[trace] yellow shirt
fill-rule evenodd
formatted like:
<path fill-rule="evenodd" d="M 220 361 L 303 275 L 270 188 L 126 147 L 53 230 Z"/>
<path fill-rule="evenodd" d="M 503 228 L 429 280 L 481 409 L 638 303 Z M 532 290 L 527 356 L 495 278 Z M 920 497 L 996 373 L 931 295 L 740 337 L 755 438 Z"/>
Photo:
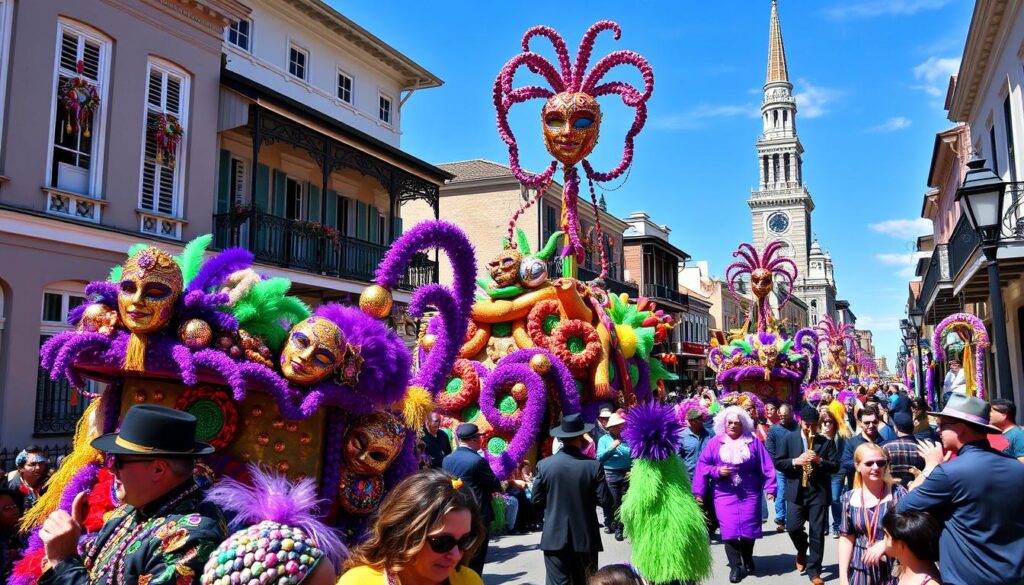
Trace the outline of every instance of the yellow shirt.
<path fill-rule="evenodd" d="M 338 585 L 386 585 L 383 573 L 368 566 L 357 566 L 344 573 L 336 584 Z M 455 570 L 448 577 L 449 585 L 483 585 L 483 581 L 476 572 L 464 566 Z"/>

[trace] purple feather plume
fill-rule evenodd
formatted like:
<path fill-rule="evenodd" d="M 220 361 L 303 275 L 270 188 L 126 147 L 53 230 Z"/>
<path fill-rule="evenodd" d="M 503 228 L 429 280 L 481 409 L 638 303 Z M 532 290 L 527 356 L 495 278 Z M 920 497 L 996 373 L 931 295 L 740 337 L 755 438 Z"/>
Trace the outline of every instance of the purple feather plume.
<path fill-rule="evenodd" d="M 237 513 L 231 523 L 231 529 L 237 529 L 267 520 L 301 529 L 312 538 L 335 567 L 339 567 L 349 553 L 337 534 L 314 516 L 322 505 L 329 506 L 329 501 L 318 499 L 314 480 L 304 479 L 291 484 L 285 476 L 261 470 L 256 464 L 248 467 L 252 482 L 251 486 L 225 476 L 206 492 L 206 499 L 225 509 Z"/>
<path fill-rule="evenodd" d="M 662 406 L 653 401 L 634 406 L 627 411 L 625 426 L 622 432 L 623 440 L 630 446 L 632 458 L 664 460 L 676 453 L 680 445 L 684 430 L 671 406 Z"/>
<path fill-rule="evenodd" d="M 197 274 L 189 284 L 188 291 L 208 291 L 212 288 L 219 286 L 231 273 L 251 267 L 255 257 L 250 251 L 240 248 L 230 248 L 205 261 Z"/>

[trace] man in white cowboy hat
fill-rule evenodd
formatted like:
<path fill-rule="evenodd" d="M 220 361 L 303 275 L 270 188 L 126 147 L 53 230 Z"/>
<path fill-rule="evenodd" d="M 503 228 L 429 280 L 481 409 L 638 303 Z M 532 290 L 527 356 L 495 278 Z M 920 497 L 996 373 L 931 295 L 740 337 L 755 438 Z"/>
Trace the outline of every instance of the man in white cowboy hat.
<path fill-rule="evenodd" d="M 953 393 L 941 412 L 928 412 L 938 417 L 941 443 L 923 442 L 920 450 L 926 464 L 921 476 L 911 484 L 911 492 L 897 503 L 896 511 L 927 511 L 944 523 L 939 542 L 941 581 L 946 585 L 1019 585 L 1024 583 L 1024 485 L 1024 467 L 1015 459 L 989 447 L 986 435 L 1000 430 L 990 424 L 990 405 L 982 399 Z M 955 451 L 957 458 L 949 459 Z"/>
<path fill-rule="evenodd" d="M 599 551 L 603 550 L 596 508 L 607 505 L 610 499 L 601 466 L 598 462 L 583 455 L 583 435 L 593 430 L 594 425 L 584 422 L 580 414 L 566 414 L 562 418 L 560 425 L 551 429 L 550 434 L 563 442 L 563 448 L 557 453 L 539 462 L 533 488 L 532 500 L 534 505 L 543 510 L 544 525 L 540 544 L 544 555 L 547 585 L 585 585 L 588 575 L 597 571 Z"/>
<path fill-rule="evenodd" d="M 624 417 L 617 412 L 611 414 L 606 425 L 607 433 L 599 440 L 596 451 L 596 458 L 602 465 L 612 504 L 604 509 L 606 521 L 606 532 L 613 532 L 617 541 L 624 540 L 622 523 L 616 517 L 627 487 L 626 475 L 630 471 L 632 460 L 630 448 L 622 439 L 621 432 L 625 423 Z M 607 529 L 610 522 L 611 530 Z"/>

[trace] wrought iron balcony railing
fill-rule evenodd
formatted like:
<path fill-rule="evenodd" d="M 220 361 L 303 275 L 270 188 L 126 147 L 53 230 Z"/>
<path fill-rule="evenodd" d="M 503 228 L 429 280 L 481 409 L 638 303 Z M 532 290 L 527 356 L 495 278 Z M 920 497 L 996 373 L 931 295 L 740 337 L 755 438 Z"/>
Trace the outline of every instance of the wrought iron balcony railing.
<path fill-rule="evenodd" d="M 948 254 L 948 244 L 938 244 L 932 254 L 923 278 L 921 291 L 918 302 L 919 309 L 926 310 L 930 308 L 924 305 L 929 302 L 937 287 L 941 284 L 948 284 L 950 281 L 950 268 Z"/>
<path fill-rule="evenodd" d="M 278 217 L 259 210 L 248 210 L 243 212 L 214 215 L 215 245 L 220 248 L 239 246 L 250 250 L 259 262 L 329 276 L 367 282 L 373 281 L 375 270 L 387 251 L 387 246 L 341 235 L 336 230 L 314 223 Z M 409 290 L 425 284 L 436 283 L 438 278 L 438 264 L 423 254 L 408 270 L 399 285 L 400 289 Z"/>
<path fill-rule="evenodd" d="M 678 304 L 683 305 L 687 305 L 687 296 L 679 291 L 663 285 L 649 284 L 643 284 L 641 288 L 643 296 L 655 299 L 665 299 Z"/>
<path fill-rule="evenodd" d="M 952 279 L 957 276 L 980 244 L 977 234 L 964 214 L 961 215 L 948 242 L 949 270 Z"/>

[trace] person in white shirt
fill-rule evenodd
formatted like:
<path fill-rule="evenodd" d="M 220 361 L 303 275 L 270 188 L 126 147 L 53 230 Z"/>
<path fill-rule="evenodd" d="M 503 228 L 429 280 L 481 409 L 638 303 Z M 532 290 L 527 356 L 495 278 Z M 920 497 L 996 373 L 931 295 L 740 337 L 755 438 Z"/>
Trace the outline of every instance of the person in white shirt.
<path fill-rule="evenodd" d="M 965 374 L 961 367 L 961 361 L 954 359 L 949 361 L 949 371 L 946 373 L 943 384 L 944 391 L 943 396 L 943 405 L 947 402 L 952 393 L 966 395 L 967 391 Z"/>

